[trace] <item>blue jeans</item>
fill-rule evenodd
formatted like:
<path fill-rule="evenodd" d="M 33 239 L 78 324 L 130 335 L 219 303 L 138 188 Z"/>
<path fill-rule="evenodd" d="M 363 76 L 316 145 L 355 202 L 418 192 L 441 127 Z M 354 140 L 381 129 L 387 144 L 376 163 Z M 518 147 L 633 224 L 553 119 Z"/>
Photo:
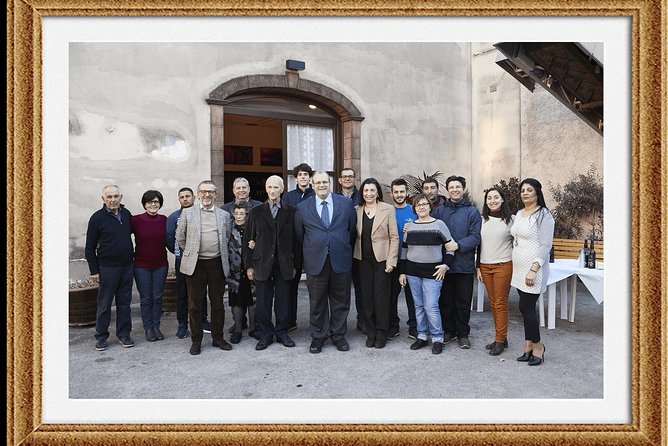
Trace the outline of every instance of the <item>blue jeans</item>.
<path fill-rule="evenodd" d="M 408 275 L 407 280 L 412 292 L 415 309 L 418 335 L 418 339 L 427 340 L 429 334 L 433 342 L 443 342 L 443 332 L 439 306 L 440 293 L 443 282 L 434 279 L 422 278 Z"/>
<path fill-rule="evenodd" d="M 99 270 L 99 286 L 97 300 L 96 325 L 96 332 L 95 336 L 97 340 L 107 340 L 109 336 L 109 328 L 111 317 L 111 309 L 112 303 L 115 297 L 116 309 L 116 335 L 119 339 L 130 335 L 132 325 L 131 318 L 130 305 L 132 297 L 132 280 L 133 264 L 120 267 L 108 267 L 100 265 Z"/>
<path fill-rule="evenodd" d="M 134 273 L 135 281 L 140 297 L 140 303 L 142 322 L 145 330 L 159 328 L 162 310 L 162 301 L 167 273 L 168 267 L 164 266 L 157 268 L 134 268 Z"/>

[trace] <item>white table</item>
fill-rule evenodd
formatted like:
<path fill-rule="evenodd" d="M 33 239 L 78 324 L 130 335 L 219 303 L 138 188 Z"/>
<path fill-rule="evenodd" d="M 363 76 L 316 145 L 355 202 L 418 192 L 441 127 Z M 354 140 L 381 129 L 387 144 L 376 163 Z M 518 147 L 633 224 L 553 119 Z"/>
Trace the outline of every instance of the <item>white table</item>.
<path fill-rule="evenodd" d="M 561 319 L 567 319 L 574 323 L 575 312 L 577 280 L 578 276 L 599 305 L 604 300 L 603 285 L 603 262 L 597 262 L 597 269 L 590 269 L 579 267 L 576 259 L 558 259 L 549 265 L 550 270 L 548 280 L 548 329 L 554 329 L 556 320 L 556 287 L 559 283 L 560 291 L 560 299 Z M 485 288 L 483 281 L 478 281 L 477 311 L 482 313 L 484 304 Z M 545 327 L 545 311 L 542 293 L 539 299 L 539 311 L 540 325 Z M 571 292 L 570 315 L 568 312 L 567 279 L 571 278 Z M 473 311 L 473 301 L 471 307 Z"/>

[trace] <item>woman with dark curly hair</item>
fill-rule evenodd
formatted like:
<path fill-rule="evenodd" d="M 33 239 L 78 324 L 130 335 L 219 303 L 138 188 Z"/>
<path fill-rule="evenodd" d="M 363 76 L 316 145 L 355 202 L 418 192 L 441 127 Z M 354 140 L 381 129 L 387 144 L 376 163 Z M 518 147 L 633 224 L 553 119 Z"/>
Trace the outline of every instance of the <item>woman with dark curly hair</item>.
<path fill-rule="evenodd" d="M 511 231 L 514 241 L 512 256 L 513 270 L 511 285 L 517 289 L 520 297 L 519 307 L 524 321 L 525 338 L 524 353 L 517 360 L 532 366 L 540 365 L 544 361 L 545 345 L 540 342 L 539 322 L 535 307 L 540 294 L 546 291 L 549 272 L 549 255 L 552 244 L 554 229 L 554 218 L 546 206 L 542 191 L 542 184 L 534 178 L 526 178 L 520 184 L 520 196 L 524 207 L 517 212 Z"/>

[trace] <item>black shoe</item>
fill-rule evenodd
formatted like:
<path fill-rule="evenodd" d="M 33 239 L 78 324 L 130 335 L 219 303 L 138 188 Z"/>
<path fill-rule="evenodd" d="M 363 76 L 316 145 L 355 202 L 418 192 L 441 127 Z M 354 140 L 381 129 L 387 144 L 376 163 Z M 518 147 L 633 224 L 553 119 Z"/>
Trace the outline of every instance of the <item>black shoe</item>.
<path fill-rule="evenodd" d="M 457 338 L 459 346 L 462 349 L 470 349 L 471 345 L 469 340 L 468 337 L 462 336 Z"/>
<path fill-rule="evenodd" d="M 193 342 L 190 349 L 190 354 L 193 355 L 199 355 L 201 352 L 201 342 Z"/>
<path fill-rule="evenodd" d="M 497 342 L 495 341 L 491 343 L 486 345 L 485 348 L 487 350 L 491 350 L 493 347 Z M 508 342 L 506 338 L 503 342 L 504 343 L 501 343 L 504 348 L 508 348 Z"/>
<path fill-rule="evenodd" d="M 262 351 L 260 350 L 264 350 L 272 343 L 270 342 L 265 341 L 267 340 L 262 339 L 260 339 L 256 345 L 255 350 Z"/>
<path fill-rule="evenodd" d="M 392 340 L 400 336 L 400 334 L 399 330 L 394 330 L 390 331 L 387 338 L 388 340 Z"/>
<path fill-rule="evenodd" d="M 418 338 L 417 339 L 418 334 L 416 330 L 409 330 L 408 338 L 413 340 L 417 340 Z"/>
<path fill-rule="evenodd" d="M 344 337 L 341 337 L 335 340 L 333 338 L 332 341 L 336 347 L 338 351 L 348 351 L 349 349 L 349 345 L 347 341 Z"/>
<path fill-rule="evenodd" d="M 222 350 L 228 351 L 232 350 L 232 345 L 228 343 L 225 339 L 221 339 L 219 342 L 215 341 L 211 342 L 214 347 L 218 347 Z"/>
<path fill-rule="evenodd" d="M 281 338 L 277 338 L 277 341 L 282 344 L 286 347 L 290 348 L 295 347 L 296 344 L 295 343 L 289 336 L 285 335 L 285 336 Z"/>
<path fill-rule="evenodd" d="M 204 333 L 211 333 L 211 325 L 209 321 L 208 320 L 204 320 L 202 324 L 202 329 Z"/>
<path fill-rule="evenodd" d="M 532 350 L 528 351 L 523 353 L 525 354 L 517 358 L 517 361 L 522 362 L 527 362 L 533 357 Z"/>
<path fill-rule="evenodd" d="M 411 350 L 417 350 L 422 348 L 428 345 L 428 341 L 421 339 L 418 338 L 410 347 Z"/>
<path fill-rule="evenodd" d="M 373 348 L 375 345 L 375 338 L 368 337 L 365 343 L 365 346 L 369 348 Z"/>
<path fill-rule="evenodd" d="M 120 337 L 120 342 L 123 347 L 125 348 L 129 348 L 134 347 L 135 344 L 131 337 L 129 335 L 121 338 Z"/>
<path fill-rule="evenodd" d="M 155 338 L 156 336 L 157 340 L 164 340 L 164 336 L 160 330 L 159 328 L 154 328 Z"/>
<path fill-rule="evenodd" d="M 296 323 L 292 323 L 294 324 L 289 324 L 291 325 L 287 328 L 287 332 L 293 332 L 291 331 L 297 330 L 298 327 L 297 327 Z"/>
<path fill-rule="evenodd" d="M 489 355 L 493 356 L 497 356 L 501 354 L 504 350 L 505 349 L 503 343 L 494 342 L 492 347 L 489 352 Z"/>
<path fill-rule="evenodd" d="M 544 343 L 543 346 L 543 352 L 541 356 L 540 357 L 533 355 L 532 356 L 528 363 L 529 366 L 536 366 L 541 365 L 544 361 L 544 357 L 545 351 L 546 349 Z"/>
<path fill-rule="evenodd" d="M 376 339 L 375 344 L 375 348 L 380 349 L 384 348 L 386 345 L 387 340 L 385 339 Z"/>
<path fill-rule="evenodd" d="M 186 337 L 187 333 L 187 324 L 179 324 L 179 326 L 176 333 L 177 338 L 182 339 Z"/>
<path fill-rule="evenodd" d="M 242 333 L 233 333 L 230 337 L 230 342 L 233 344 L 239 344 L 242 337 Z"/>
<path fill-rule="evenodd" d="M 145 331 L 145 336 L 147 341 L 152 342 L 153 342 L 157 341 L 157 337 L 153 329 L 148 329 L 146 330 Z"/>
<path fill-rule="evenodd" d="M 312 353 L 316 354 L 321 352 L 324 344 L 324 340 L 319 339 L 315 339 L 311 342 L 309 350 L 311 354 Z"/>
<path fill-rule="evenodd" d="M 441 342 L 434 342 L 432 348 L 432 353 L 435 354 L 441 354 L 443 349 L 443 343 Z"/>
<path fill-rule="evenodd" d="M 453 335 L 445 333 L 444 335 L 443 344 L 446 345 L 452 341 L 453 340 L 457 338 L 455 335 Z"/>
<path fill-rule="evenodd" d="M 106 350 L 108 345 L 106 340 L 102 339 L 100 339 L 96 341 L 95 348 L 98 351 L 102 351 Z"/>
<path fill-rule="evenodd" d="M 249 336 L 259 341 L 260 339 L 259 334 L 258 336 L 257 330 L 253 330 L 248 333 Z"/>

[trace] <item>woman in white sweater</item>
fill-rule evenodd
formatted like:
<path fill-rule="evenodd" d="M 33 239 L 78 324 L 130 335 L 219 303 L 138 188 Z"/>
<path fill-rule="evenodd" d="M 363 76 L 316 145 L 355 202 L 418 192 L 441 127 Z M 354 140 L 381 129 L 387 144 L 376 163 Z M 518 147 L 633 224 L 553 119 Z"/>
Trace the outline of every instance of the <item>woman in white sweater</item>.
<path fill-rule="evenodd" d="M 481 229 L 481 241 L 477 257 L 477 278 L 484 283 L 490 300 L 495 328 L 495 341 L 485 346 L 491 356 L 500 355 L 508 345 L 507 337 L 508 325 L 508 297 L 513 269 L 512 258 L 512 248 L 513 238 L 511 234 L 511 229 L 515 217 L 510 214 L 509 206 L 503 194 L 499 189 L 492 187 L 486 191 L 484 201 L 482 214 L 483 222 Z"/>
<path fill-rule="evenodd" d="M 544 360 L 545 346 L 540 341 L 539 323 L 535 306 L 540 294 L 546 291 L 549 272 L 549 255 L 552 244 L 555 223 L 551 213 L 546 207 L 540 182 L 532 178 L 527 178 L 520 183 L 520 196 L 525 208 L 519 210 L 516 215 L 511 232 L 514 238 L 514 243 L 512 256 L 513 266 L 513 273 L 511 285 L 517 289 L 520 296 L 520 310 L 523 316 L 525 333 L 524 354 L 516 359 L 532 366 L 540 365 Z"/>

